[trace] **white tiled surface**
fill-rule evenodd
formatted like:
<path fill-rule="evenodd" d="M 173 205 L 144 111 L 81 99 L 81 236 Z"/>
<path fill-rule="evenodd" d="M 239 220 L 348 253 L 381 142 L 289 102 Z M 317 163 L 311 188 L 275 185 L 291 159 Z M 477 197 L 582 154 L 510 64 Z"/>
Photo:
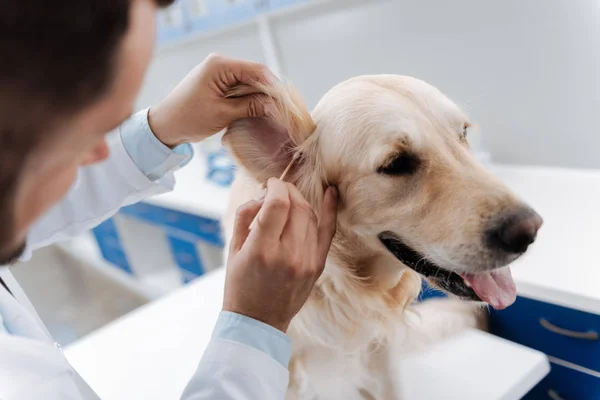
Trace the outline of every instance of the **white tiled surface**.
<path fill-rule="evenodd" d="M 56 341 L 66 345 L 111 321 L 144 304 L 144 300 L 109 281 L 89 272 L 76 261 L 55 247 L 51 246 L 37 251 L 29 262 L 18 264 L 10 269 L 28 296 Z"/>

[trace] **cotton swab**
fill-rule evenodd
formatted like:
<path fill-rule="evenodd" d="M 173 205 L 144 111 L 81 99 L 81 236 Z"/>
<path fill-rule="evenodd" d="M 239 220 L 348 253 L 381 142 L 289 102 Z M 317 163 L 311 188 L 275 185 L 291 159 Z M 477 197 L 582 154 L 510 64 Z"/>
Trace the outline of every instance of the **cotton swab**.
<path fill-rule="evenodd" d="M 299 158 L 300 154 L 299 152 L 295 153 L 291 160 L 279 178 L 279 180 L 283 180 L 291 168 L 295 161 Z M 258 213 L 252 221 L 249 227 L 249 231 L 252 230 L 256 223 L 258 218 Z"/>

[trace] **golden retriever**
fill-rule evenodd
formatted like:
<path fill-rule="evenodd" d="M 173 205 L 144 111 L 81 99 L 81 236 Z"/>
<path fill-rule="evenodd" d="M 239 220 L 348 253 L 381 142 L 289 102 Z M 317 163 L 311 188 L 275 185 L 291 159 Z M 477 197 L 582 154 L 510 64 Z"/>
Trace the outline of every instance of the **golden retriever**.
<path fill-rule="evenodd" d="M 467 327 L 480 327 L 485 324 L 485 314 L 473 304 L 487 303 L 498 310 L 508 306 L 516 299 L 516 290 L 508 264 L 520 256 L 534 240 L 543 221 L 534 211 L 519 200 L 500 182 L 477 163 L 469 149 L 467 139 L 470 123 L 467 117 L 452 101 L 431 85 L 411 77 L 393 75 L 358 76 L 333 87 L 321 100 L 311 115 L 292 86 L 284 83 L 239 89 L 240 93 L 260 90 L 277 100 L 266 118 L 239 120 L 229 127 L 223 139 L 241 165 L 234 183 L 228 213 L 224 223 L 228 239 L 231 235 L 235 209 L 257 195 L 269 177 L 279 177 L 295 153 L 301 155 L 285 179 L 296 185 L 315 210 L 319 210 L 325 186 L 334 184 L 339 190 L 338 227 L 324 271 L 306 304 L 292 322 L 288 331 L 293 343 L 288 398 L 308 400 L 398 399 L 401 392 L 396 386 L 395 361 L 404 354 Z M 414 302 L 420 292 L 422 276 L 432 285 L 450 294 L 450 299 Z"/>

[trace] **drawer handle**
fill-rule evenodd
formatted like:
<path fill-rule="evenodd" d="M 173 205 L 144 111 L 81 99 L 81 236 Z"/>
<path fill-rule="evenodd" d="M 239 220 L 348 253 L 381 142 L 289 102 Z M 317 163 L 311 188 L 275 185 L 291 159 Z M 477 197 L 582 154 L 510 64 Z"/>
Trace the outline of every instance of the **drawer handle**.
<path fill-rule="evenodd" d="M 561 396 L 555 391 L 551 389 L 549 389 L 547 393 L 549 398 L 552 400 L 566 400 Z"/>
<path fill-rule="evenodd" d="M 598 333 L 594 331 L 582 332 L 573 331 L 561 328 L 551 323 L 544 318 L 540 318 L 539 322 L 542 327 L 554 333 L 576 339 L 581 339 L 586 340 L 595 341 L 599 339 Z"/>

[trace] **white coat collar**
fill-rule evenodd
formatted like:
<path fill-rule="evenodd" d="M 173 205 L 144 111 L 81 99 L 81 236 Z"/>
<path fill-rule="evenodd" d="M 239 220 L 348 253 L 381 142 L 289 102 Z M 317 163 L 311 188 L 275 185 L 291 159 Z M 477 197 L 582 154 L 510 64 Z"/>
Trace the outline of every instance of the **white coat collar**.
<path fill-rule="evenodd" d="M 17 282 L 7 266 L 2 266 L 0 269 L 0 276 L 8 287 L 12 294 L 8 293 L 4 288 L 0 288 L 0 312 L 7 328 L 14 334 L 53 343 L 52 339 L 48 331 L 21 287 Z"/>

